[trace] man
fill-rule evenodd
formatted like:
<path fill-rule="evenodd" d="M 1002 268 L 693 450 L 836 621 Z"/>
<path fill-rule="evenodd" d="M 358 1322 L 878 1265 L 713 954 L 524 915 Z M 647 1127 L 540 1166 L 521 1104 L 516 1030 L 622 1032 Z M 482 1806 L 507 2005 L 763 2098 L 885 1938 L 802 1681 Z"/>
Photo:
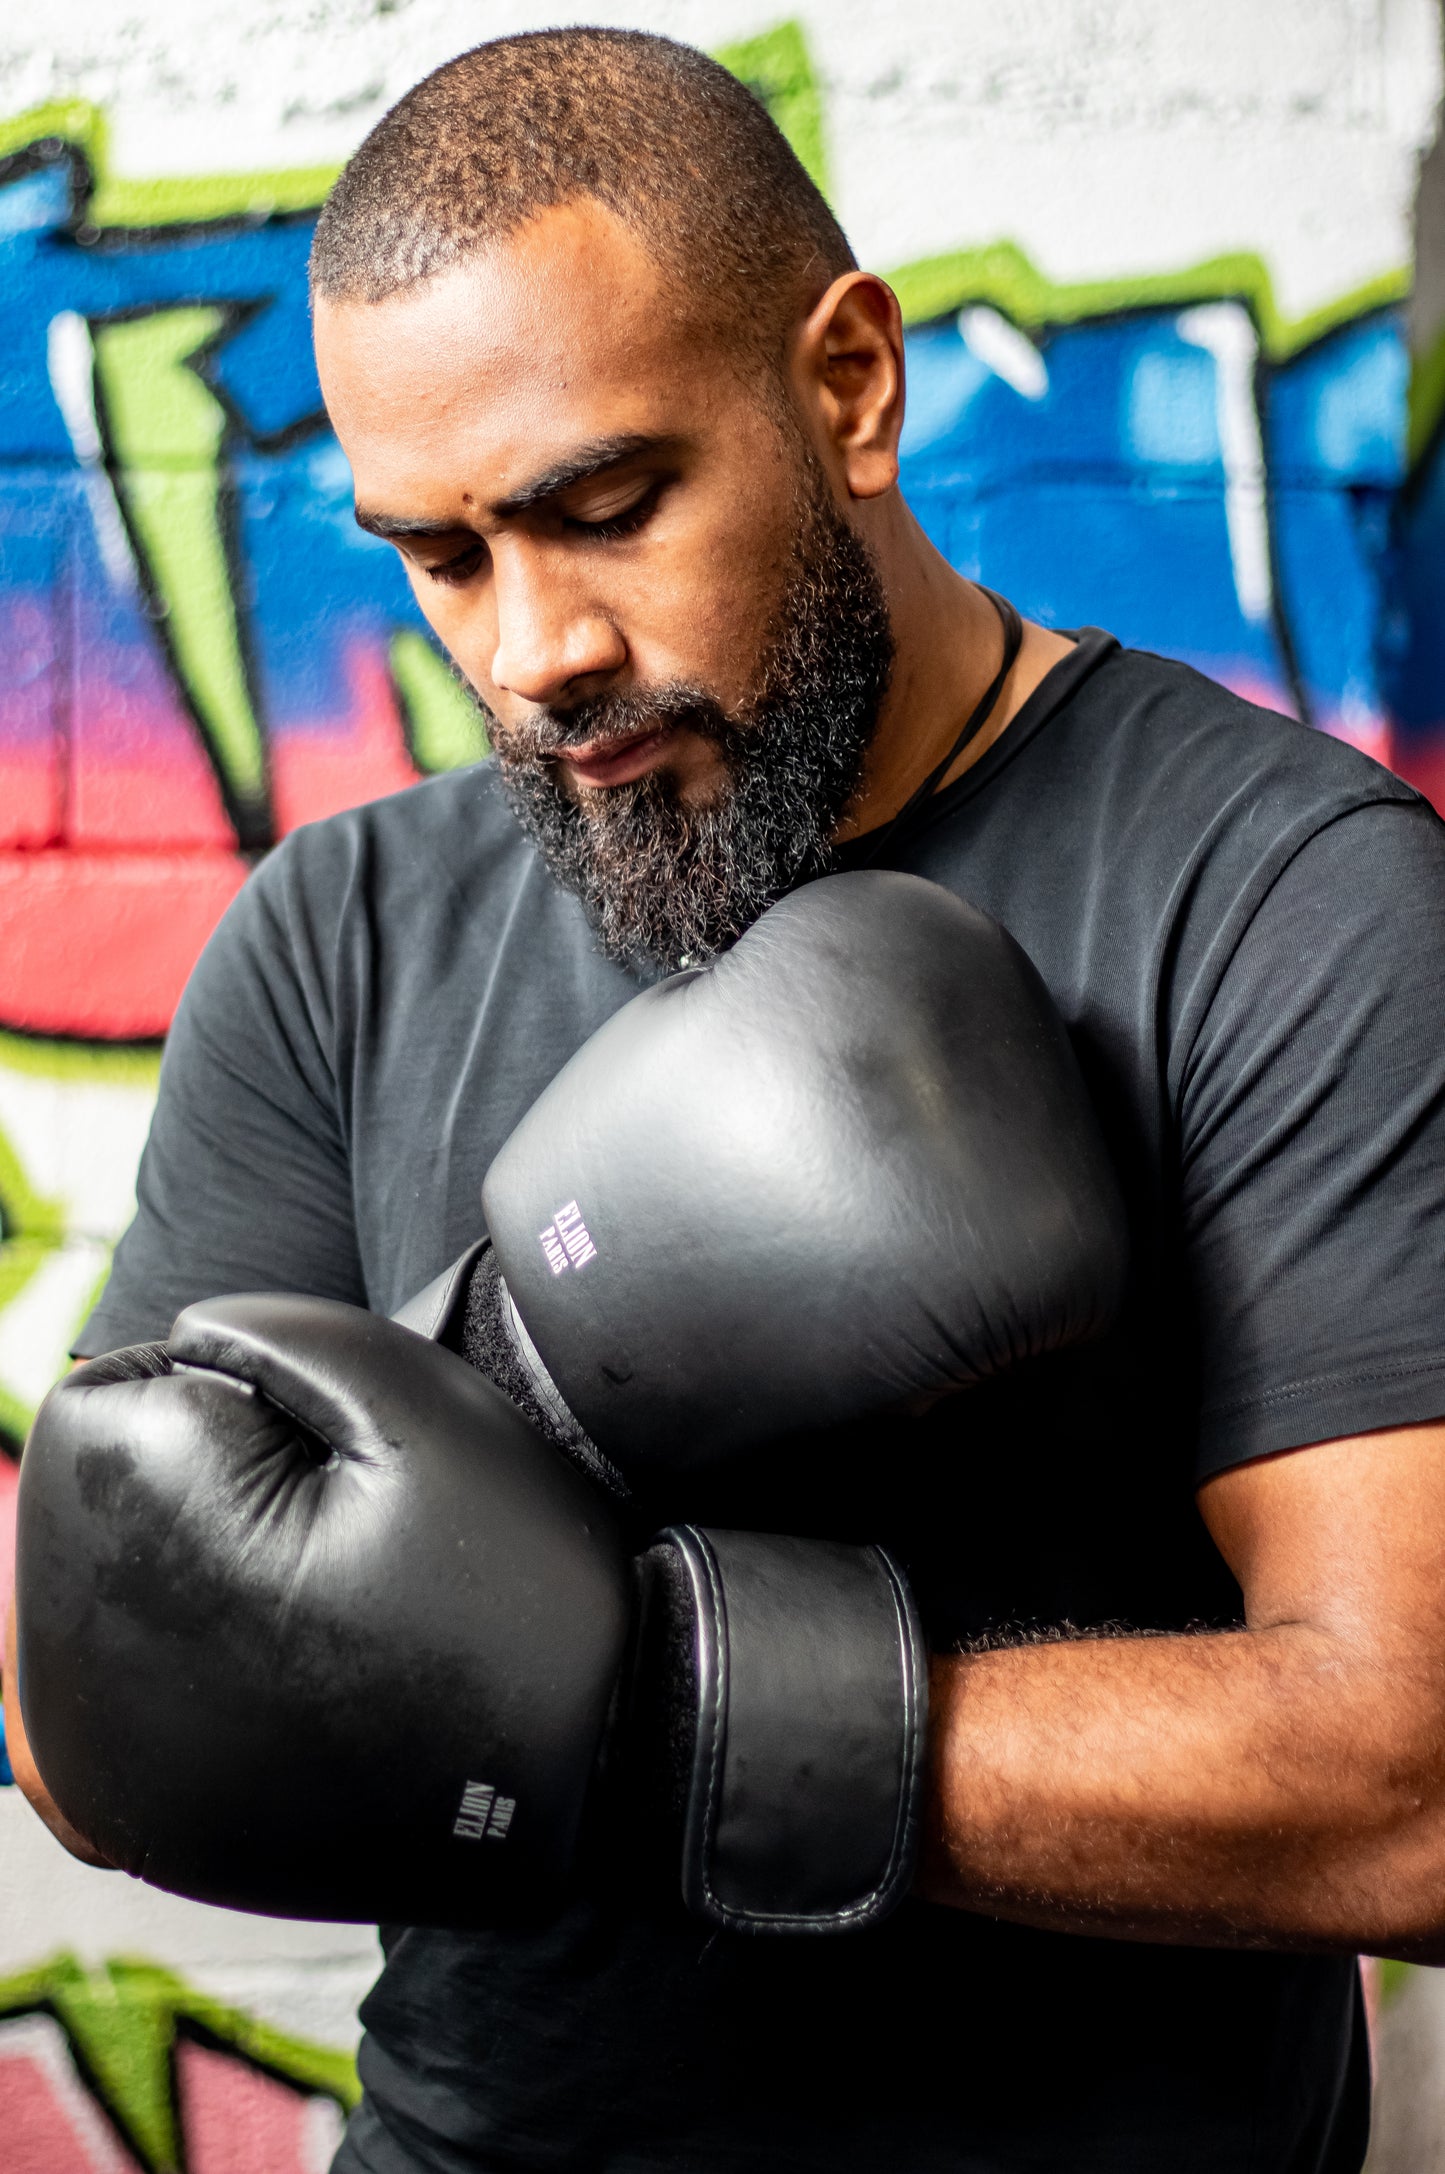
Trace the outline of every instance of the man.
<path fill-rule="evenodd" d="M 259 872 L 206 953 L 175 1025 L 133 1227 L 81 1351 L 159 1336 L 182 1304 L 216 1290 L 299 1289 L 392 1309 L 475 1236 L 477 1186 L 498 1145 L 565 1058 L 651 974 L 716 952 L 789 887 L 831 865 L 905 867 L 972 898 L 1024 944 L 1069 1025 L 1129 1199 L 1135 1271 L 1123 1319 L 1105 1344 L 855 1439 L 800 1501 L 759 1465 L 748 1510 L 759 1526 L 823 1533 L 867 1517 L 907 1564 L 933 1648 L 932 1778 L 921 1898 L 852 1940 L 755 1942 L 634 1915 L 604 1890 L 541 1934 L 456 1935 L 387 1928 L 387 1970 L 364 2008 L 363 2101 L 336 2164 L 351 2174 L 523 2167 L 1330 2170 L 1360 2167 L 1368 2086 L 1355 1953 L 1445 1956 L 1445 1185 L 1445 845 L 1424 803 L 1364 758 L 1101 635 L 1024 627 L 934 554 L 896 490 L 904 376 L 897 304 L 848 247 L 761 108 L 696 53 L 632 34 L 572 30 L 498 42 L 452 62 L 403 100 L 357 154 L 318 225 L 313 267 L 320 371 L 366 527 L 395 541 L 424 611 L 489 712 L 497 761 L 299 833 Z"/>

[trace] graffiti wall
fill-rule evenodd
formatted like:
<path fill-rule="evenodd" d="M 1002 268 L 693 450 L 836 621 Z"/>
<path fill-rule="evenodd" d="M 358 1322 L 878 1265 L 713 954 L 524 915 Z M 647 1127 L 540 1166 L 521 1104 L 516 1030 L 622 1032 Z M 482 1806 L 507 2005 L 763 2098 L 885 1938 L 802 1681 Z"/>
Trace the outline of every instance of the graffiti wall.
<path fill-rule="evenodd" d="M 291 828 L 484 753 L 475 717 L 418 617 L 393 555 L 353 526 L 348 470 L 322 415 L 308 338 L 304 266 L 315 209 L 340 156 L 409 80 L 480 35 L 525 24 L 529 12 L 436 0 L 333 7 L 132 8 L 125 29 L 93 0 L 65 0 L 48 44 L 0 40 L 0 891 L 0 1586 L 7 1579 L 16 1456 L 126 1222 L 169 1017 L 198 949 L 260 855 Z M 847 6 L 774 25 L 719 2 L 625 11 L 717 50 L 767 101 L 873 263 L 893 275 L 909 322 L 905 490 L 946 556 L 1051 625 L 1102 624 L 1356 743 L 1445 800 L 1445 365 L 1407 352 L 1411 191 L 1439 80 L 1435 7 L 1262 0 L 1160 38 L 1161 11 L 1049 0 L 1008 36 L 977 8 Z M 353 2089 L 354 2006 L 376 1965 L 369 1932 L 267 1924 L 179 1904 L 64 1859 L 11 1792 L 0 1792 L 0 2166 L 9 2174 L 323 2168 Z"/>

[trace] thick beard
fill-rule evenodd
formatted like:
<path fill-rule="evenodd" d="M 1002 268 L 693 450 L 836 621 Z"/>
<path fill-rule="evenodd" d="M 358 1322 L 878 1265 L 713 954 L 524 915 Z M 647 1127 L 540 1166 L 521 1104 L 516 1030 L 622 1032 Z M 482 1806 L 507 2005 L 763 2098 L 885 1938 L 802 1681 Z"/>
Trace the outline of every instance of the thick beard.
<path fill-rule="evenodd" d="M 800 489 L 802 516 L 794 557 L 749 699 L 731 715 L 705 690 L 676 683 L 600 697 L 565 711 L 545 712 L 516 731 L 493 726 L 501 780 L 514 813 L 557 881 L 580 897 L 604 954 L 627 967 L 669 970 L 710 960 L 789 890 L 829 868 L 833 833 L 858 785 L 889 679 L 894 646 L 882 584 L 870 554 L 835 507 L 822 471 L 809 457 Z M 560 783 L 555 757 L 571 743 L 622 737 L 667 724 L 683 724 L 720 750 L 726 781 L 707 806 L 683 805 L 665 771 L 571 798 Z"/>

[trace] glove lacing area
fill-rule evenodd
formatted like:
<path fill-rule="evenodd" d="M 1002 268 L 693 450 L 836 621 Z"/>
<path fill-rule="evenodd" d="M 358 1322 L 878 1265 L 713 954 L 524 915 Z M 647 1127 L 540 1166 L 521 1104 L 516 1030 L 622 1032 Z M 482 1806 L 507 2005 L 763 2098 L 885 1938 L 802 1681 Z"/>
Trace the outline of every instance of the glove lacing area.
<path fill-rule="evenodd" d="M 620 1473 L 574 1419 L 551 1378 L 514 1306 L 492 1246 L 484 1245 L 470 1274 L 460 1332 L 461 1355 L 509 1398 L 538 1431 L 593 1480 L 619 1500 L 628 1500 L 631 1491 Z"/>

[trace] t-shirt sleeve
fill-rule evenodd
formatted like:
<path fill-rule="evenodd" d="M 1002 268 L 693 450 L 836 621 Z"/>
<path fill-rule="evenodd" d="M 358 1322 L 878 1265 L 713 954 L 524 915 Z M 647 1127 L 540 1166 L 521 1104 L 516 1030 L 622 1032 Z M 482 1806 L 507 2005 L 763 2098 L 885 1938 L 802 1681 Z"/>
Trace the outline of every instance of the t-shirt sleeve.
<path fill-rule="evenodd" d="M 1202 1407 L 1199 1476 L 1282 1449 L 1445 1415 L 1445 827 L 1422 803 L 1387 802 L 1353 809 L 1312 836 L 1284 867 L 1249 920 L 1188 1050 L 1178 1102 L 1185 1259 L 1198 1328 Z"/>
<path fill-rule="evenodd" d="M 353 1214 L 350 1169 L 330 1044 L 335 947 L 309 911 L 304 869 L 290 846 L 283 846 L 250 880 L 211 938 L 185 990 L 163 1058 L 158 1101 L 138 1177 L 136 1216 L 119 1245 L 108 1284 L 73 1348 L 78 1357 L 165 1335 L 177 1312 L 196 1299 L 258 1288 L 294 1290 L 366 1303 Z"/>

